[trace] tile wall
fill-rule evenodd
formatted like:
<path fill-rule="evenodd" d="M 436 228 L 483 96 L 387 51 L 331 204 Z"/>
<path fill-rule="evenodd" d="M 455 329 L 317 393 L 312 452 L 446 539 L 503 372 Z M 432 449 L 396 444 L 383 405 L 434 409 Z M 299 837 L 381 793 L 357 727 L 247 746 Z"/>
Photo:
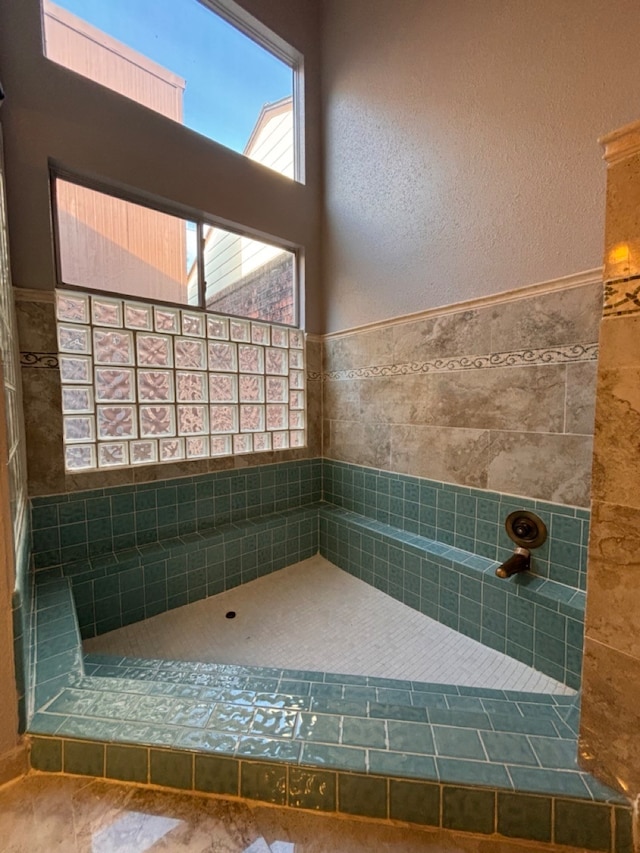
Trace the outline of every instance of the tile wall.
<path fill-rule="evenodd" d="M 213 458 L 192 459 L 155 465 L 142 464 L 135 467 L 96 471 L 65 473 L 63 441 L 62 392 L 60 380 L 55 311 L 52 293 L 17 289 L 15 294 L 21 354 L 22 381 L 27 432 L 28 486 L 30 496 L 70 493 L 84 490 L 144 482 L 172 477 L 184 477 L 272 462 L 304 459 L 321 455 L 321 347 L 319 339 L 306 339 L 306 355 L 307 447 Z"/>
<path fill-rule="evenodd" d="M 457 310 L 449 308 L 421 319 L 399 318 L 372 329 L 329 335 L 324 339 L 324 456 L 331 459 L 529 498 L 588 507 L 589 498 L 598 331 L 602 300 L 602 281 L 592 281 L 543 293 L 507 298 L 480 307 Z"/>
<path fill-rule="evenodd" d="M 640 793 L 640 740 L 638 736 L 638 709 L 640 705 L 640 644 L 638 633 L 640 542 L 640 255 L 640 121 L 605 138 L 605 158 L 608 162 L 605 255 L 606 296 L 601 331 L 601 353 L 598 378 L 593 477 L 593 513 L 589 557 L 589 583 L 587 601 L 584 679 L 580 746 L 583 765 L 634 800 Z"/>

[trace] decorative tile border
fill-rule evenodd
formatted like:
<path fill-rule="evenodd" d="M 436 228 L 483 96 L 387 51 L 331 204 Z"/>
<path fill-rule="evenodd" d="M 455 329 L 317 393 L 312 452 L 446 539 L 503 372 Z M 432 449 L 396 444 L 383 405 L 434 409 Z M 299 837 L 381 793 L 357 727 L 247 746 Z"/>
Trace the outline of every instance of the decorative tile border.
<path fill-rule="evenodd" d="M 584 344 L 577 344 L 559 347 L 521 350 L 508 352 L 434 359 L 429 361 L 365 367 L 325 372 L 324 378 L 330 380 L 338 380 L 427 373 L 494 368 L 515 367 L 534 365 L 561 364 L 591 361 L 596 361 L 598 357 L 598 343 Z"/>
<path fill-rule="evenodd" d="M 640 279 L 634 278 L 621 281 L 607 282 L 605 285 L 605 298 L 603 312 L 603 316 L 607 317 L 640 313 Z"/>
<path fill-rule="evenodd" d="M 32 352 L 20 352 L 20 366 L 27 368 L 54 369 L 59 369 L 59 361 L 57 353 Z"/>

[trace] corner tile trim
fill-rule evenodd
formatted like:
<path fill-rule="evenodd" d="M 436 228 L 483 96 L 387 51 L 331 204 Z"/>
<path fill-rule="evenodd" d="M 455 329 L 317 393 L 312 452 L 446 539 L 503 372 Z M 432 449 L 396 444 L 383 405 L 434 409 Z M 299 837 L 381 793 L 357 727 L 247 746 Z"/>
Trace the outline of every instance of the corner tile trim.
<path fill-rule="evenodd" d="M 426 361 L 366 367 L 325 372 L 324 378 L 330 380 L 338 380 L 396 375 L 421 374 L 425 373 L 494 368 L 515 367 L 534 365 L 557 364 L 596 361 L 598 357 L 598 343 L 580 344 L 549 348 L 531 349 L 481 355 L 471 355 L 452 358 L 443 358 Z M 640 299 L 636 310 L 640 310 Z"/>
<path fill-rule="evenodd" d="M 20 367 L 58 369 L 59 365 L 58 357 L 57 353 L 27 352 L 20 352 Z"/>
<path fill-rule="evenodd" d="M 603 317 L 619 316 L 640 313 L 640 278 L 637 277 L 629 279 L 605 283 L 605 291 L 603 313 Z"/>

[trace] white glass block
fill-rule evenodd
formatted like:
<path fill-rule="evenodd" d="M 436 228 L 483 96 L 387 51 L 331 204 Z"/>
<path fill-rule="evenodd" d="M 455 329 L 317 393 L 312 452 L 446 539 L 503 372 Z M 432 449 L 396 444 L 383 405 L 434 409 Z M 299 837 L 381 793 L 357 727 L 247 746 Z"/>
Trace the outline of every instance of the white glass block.
<path fill-rule="evenodd" d="M 251 324 L 248 320 L 230 319 L 230 337 L 232 341 L 245 342 L 251 342 Z"/>
<path fill-rule="evenodd" d="M 205 343 L 203 340 L 183 338 L 176 338 L 174 342 L 175 348 L 175 366 L 181 368 L 186 369 L 205 370 L 207 366 Z"/>
<path fill-rule="evenodd" d="M 229 339 L 229 320 L 226 318 L 208 315 L 207 318 L 207 329 L 208 337 L 216 339 L 227 340 Z"/>
<path fill-rule="evenodd" d="M 266 373 L 285 376 L 288 374 L 288 354 L 286 349 L 268 348 L 266 350 Z"/>
<path fill-rule="evenodd" d="M 153 331 L 152 306 L 143 304 L 124 302 L 124 319 L 125 327 L 132 329 L 144 331 Z"/>
<path fill-rule="evenodd" d="M 256 405 L 240 405 L 240 428 L 242 432 L 262 432 L 265 428 L 265 410 L 264 406 Z"/>
<path fill-rule="evenodd" d="M 104 297 L 93 296 L 91 300 L 92 310 L 92 321 L 94 325 L 120 328 L 123 324 L 123 314 L 122 301 L 118 299 L 112 299 Z"/>
<path fill-rule="evenodd" d="M 166 436 L 171 436 L 175 435 L 175 412 L 173 406 L 151 405 L 141 405 L 139 408 L 140 422 L 140 437 Z"/>
<path fill-rule="evenodd" d="M 199 337 L 205 337 L 205 315 L 183 311 L 182 312 L 182 332 L 184 336 Z"/>
<path fill-rule="evenodd" d="M 238 411 L 237 406 L 229 405 L 210 405 L 210 429 L 212 434 L 223 433 L 233 433 L 238 431 Z"/>
<path fill-rule="evenodd" d="M 284 405 L 266 405 L 266 421 L 268 430 L 282 430 L 288 428 L 287 407 Z"/>
<path fill-rule="evenodd" d="M 289 446 L 289 432 L 273 432 L 272 445 L 274 450 L 281 449 L 287 449 Z"/>
<path fill-rule="evenodd" d="M 238 347 L 238 363 L 240 371 L 246 373 L 264 373 L 264 348 L 252 345 L 244 345 L 240 344 Z"/>
<path fill-rule="evenodd" d="M 95 440 L 95 423 L 94 416 L 63 416 L 63 431 L 65 443 L 86 442 Z"/>
<path fill-rule="evenodd" d="M 137 333 L 137 356 L 138 366 L 151 367 L 171 367 L 173 363 L 172 346 L 172 338 L 158 335 L 149 335 Z"/>
<path fill-rule="evenodd" d="M 186 439 L 186 452 L 187 458 L 201 458 L 209 456 L 209 436 L 197 436 L 195 437 L 190 437 Z"/>
<path fill-rule="evenodd" d="M 172 371 L 159 371 L 143 370 L 139 369 L 137 372 L 139 401 L 146 401 L 173 402 L 174 398 L 173 375 Z"/>
<path fill-rule="evenodd" d="M 127 465 L 129 460 L 128 449 L 128 442 L 112 442 L 98 445 L 98 464 L 100 468 L 107 467 L 120 466 Z"/>
<path fill-rule="evenodd" d="M 256 323 L 251 323 L 251 339 L 252 343 L 266 346 L 270 346 L 270 326 L 266 324 Z"/>
<path fill-rule="evenodd" d="M 89 323 L 89 297 L 83 294 L 78 294 L 62 291 L 56 291 L 56 316 L 59 321 L 74 323 Z"/>
<path fill-rule="evenodd" d="M 209 342 L 208 346 L 209 360 L 209 370 L 223 372 L 235 372 L 237 369 L 237 345 L 233 343 L 215 342 Z"/>
<path fill-rule="evenodd" d="M 263 451 L 267 451 L 272 449 L 271 433 L 256 433 L 253 437 L 254 451 L 258 452 Z"/>
<path fill-rule="evenodd" d="M 253 451 L 253 447 L 252 436 L 249 434 L 233 435 L 233 451 L 235 454 L 250 453 Z"/>
<path fill-rule="evenodd" d="M 288 330 L 278 327 L 271 327 L 271 342 L 273 347 L 287 348 L 289 344 Z"/>
<path fill-rule="evenodd" d="M 180 334 L 180 313 L 179 309 L 154 307 L 154 322 L 156 331 L 173 334 Z"/>
<path fill-rule="evenodd" d="M 136 421 L 135 410 L 133 406 L 97 406 L 98 430 L 98 435 L 100 439 L 111 438 L 137 438 L 137 425 Z"/>
<path fill-rule="evenodd" d="M 229 435 L 220 435 L 218 436 L 211 436 L 210 441 L 210 456 L 224 456 L 231 455 L 232 451 L 232 437 Z"/>
<path fill-rule="evenodd" d="M 233 403 L 238 401 L 238 376 L 231 374 L 221 374 L 213 373 L 209 375 L 209 398 L 212 403 L 223 402 Z"/>
<path fill-rule="evenodd" d="M 58 344 L 60 353 L 85 353 L 87 354 L 91 352 L 91 345 L 90 332 L 88 327 L 76 326 L 64 326 L 59 324 L 57 329 L 58 333 Z"/>
<path fill-rule="evenodd" d="M 264 377 L 256 375 L 239 375 L 239 394 L 240 402 L 249 403 L 254 402 L 259 403 L 263 403 L 265 399 L 265 392 Z"/>
<path fill-rule="evenodd" d="M 159 441 L 160 457 L 161 462 L 170 461 L 183 459 L 185 457 L 184 438 L 166 438 Z"/>
<path fill-rule="evenodd" d="M 300 390 L 304 389 L 304 372 L 299 370 L 291 370 L 289 375 L 290 387 L 293 389 Z"/>
<path fill-rule="evenodd" d="M 289 394 L 288 381 L 284 378 L 268 376 L 266 380 L 266 398 L 268 403 L 287 403 Z"/>
<path fill-rule="evenodd" d="M 134 365 L 133 335 L 132 331 L 122 331 L 94 329 L 94 359 L 96 364 Z"/>
<path fill-rule="evenodd" d="M 62 387 L 62 411 L 65 413 L 93 413 L 93 389 L 89 387 Z"/>
<path fill-rule="evenodd" d="M 290 390 L 289 404 L 291 409 L 304 409 L 305 403 L 305 398 L 304 391 L 298 390 Z"/>
<path fill-rule="evenodd" d="M 155 440 L 139 440 L 130 442 L 129 447 L 131 464 L 150 464 L 158 461 L 158 442 Z"/>
<path fill-rule="evenodd" d="M 120 401 L 135 402 L 135 389 L 134 370 L 129 368 L 103 368 L 95 368 L 95 384 L 96 400 L 100 402 Z"/>
<path fill-rule="evenodd" d="M 289 411 L 289 429 L 295 430 L 304 429 L 304 411 Z"/>
<path fill-rule="evenodd" d="M 290 431 L 290 447 L 305 447 L 305 433 L 302 429 L 302 431 Z"/>
<path fill-rule="evenodd" d="M 302 350 L 290 350 L 289 355 L 289 364 L 290 368 L 300 369 L 304 369 L 304 354 Z"/>
<path fill-rule="evenodd" d="M 190 373 L 176 372 L 176 395 L 178 402 L 207 402 L 207 375 L 203 373 Z"/>
<path fill-rule="evenodd" d="M 90 357 L 80 356 L 65 356 L 61 355 L 59 360 L 61 379 L 63 383 L 73 383 L 86 384 L 92 382 L 92 373 L 91 369 L 92 361 Z"/>
<path fill-rule="evenodd" d="M 95 445 L 91 444 L 83 445 L 67 446 L 65 449 L 65 465 L 67 470 L 84 470 L 96 468 L 96 454 Z"/>
<path fill-rule="evenodd" d="M 301 330 L 297 330 L 291 329 L 289 332 L 289 347 L 293 349 L 302 349 L 304 346 L 304 335 Z"/>
<path fill-rule="evenodd" d="M 207 406 L 182 405 L 178 405 L 177 410 L 178 433 L 181 435 L 192 435 L 207 434 L 209 431 L 208 427 Z"/>

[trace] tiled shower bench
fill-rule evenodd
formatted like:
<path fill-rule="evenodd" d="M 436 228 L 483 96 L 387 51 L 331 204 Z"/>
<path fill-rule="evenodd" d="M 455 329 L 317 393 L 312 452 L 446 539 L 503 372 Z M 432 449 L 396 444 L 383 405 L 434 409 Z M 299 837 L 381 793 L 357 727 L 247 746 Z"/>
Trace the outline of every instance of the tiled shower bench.
<path fill-rule="evenodd" d="M 56 571 L 37 573 L 35 636 L 35 712 L 28 726 L 34 770 L 89 775 L 231 797 L 238 796 L 281 805 L 548 842 L 563 843 L 602 851 L 631 851 L 630 812 L 625 800 L 576 766 L 577 698 L 322 673 L 194 663 L 83 656 L 70 581 Z M 320 508 L 320 534 L 334 539 L 332 524 L 345 516 L 342 510 Z M 136 568 L 146 570 L 145 556 L 158 553 L 153 548 L 127 557 L 140 563 L 122 570 L 122 576 Z M 468 577 L 447 548 L 438 565 Z M 288 515 L 290 524 L 305 524 L 318 508 L 306 507 L 303 516 Z M 94 583 L 108 577 L 105 566 L 90 565 Z M 468 571 L 490 575 L 477 564 Z M 403 542 L 410 550 L 421 543 Z M 569 603 L 557 602 L 557 613 Z"/>

